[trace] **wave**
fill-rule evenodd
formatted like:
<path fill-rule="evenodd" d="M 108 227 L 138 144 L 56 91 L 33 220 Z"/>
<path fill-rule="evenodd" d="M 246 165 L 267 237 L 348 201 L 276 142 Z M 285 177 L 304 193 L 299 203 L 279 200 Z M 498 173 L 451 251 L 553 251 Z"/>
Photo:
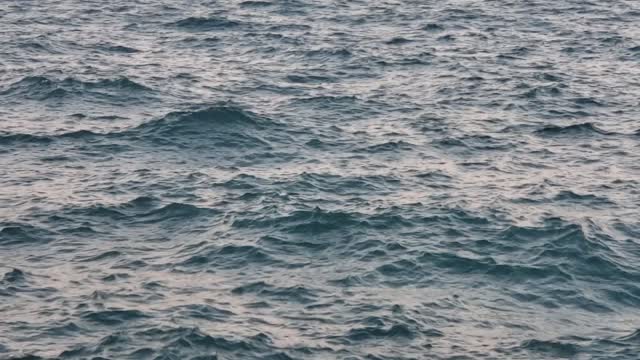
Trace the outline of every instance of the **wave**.
<path fill-rule="evenodd" d="M 434 267 L 437 269 L 441 269 L 454 274 L 468 274 L 489 275 L 493 277 L 502 279 L 508 282 L 525 282 L 531 280 L 550 279 L 566 281 L 571 280 L 571 275 L 563 271 L 560 267 L 551 265 L 546 266 L 534 265 L 499 263 L 492 257 L 473 258 L 449 253 L 425 252 L 416 260 L 424 266 Z M 422 271 L 428 271 L 428 269 L 422 269 Z"/>
<path fill-rule="evenodd" d="M 418 335 L 406 325 L 394 325 L 387 329 L 376 327 L 355 328 L 350 330 L 346 336 L 346 339 L 353 341 L 361 341 L 373 339 L 388 338 L 396 338 L 413 339 Z"/>
<path fill-rule="evenodd" d="M 242 7 L 249 7 L 253 8 L 258 7 L 268 7 L 274 5 L 272 2 L 264 1 L 256 1 L 251 0 L 247 1 L 244 1 L 239 4 Z"/>
<path fill-rule="evenodd" d="M 292 82 L 290 83 L 310 84 L 333 83 L 337 81 L 334 77 L 326 76 L 313 75 L 297 74 L 291 74 L 286 77 L 287 81 Z"/>
<path fill-rule="evenodd" d="M 488 135 L 463 135 L 458 137 L 446 137 L 439 139 L 433 141 L 433 144 L 439 147 L 451 149 L 475 150 L 492 151 L 508 150 L 514 147 L 513 143 L 509 141 L 505 141 Z"/>
<path fill-rule="evenodd" d="M 415 148 L 415 145 L 402 141 L 390 141 L 379 144 L 372 145 L 362 149 L 357 149 L 356 152 L 369 153 L 381 153 L 403 151 L 409 151 Z"/>
<path fill-rule="evenodd" d="M 213 106 L 191 111 L 172 112 L 162 118 L 140 125 L 137 130 L 158 132 L 193 131 L 211 128 L 214 129 L 224 127 L 240 126 L 249 127 L 259 126 L 262 120 L 258 119 L 257 116 L 232 106 Z"/>
<path fill-rule="evenodd" d="M 142 319 L 149 318 L 150 316 L 138 310 L 122 310 L 119 309 L 115 310 L 89 311 L 80 316 L 85 320 L 91 322 L 109 326 L 118 325 Z"/>
<path fill-rule="evenodd" d="M 613 239 L 591 221 L 583 225 L 565 221 L 557 218 L 548 218 L 538 227 L 527 227 L 511 226 L 499 235 L 503 240 L 525 242 L 529 256 L 528 262 L 538 267 L 559 270 L 573 278 L 577 277 L 594 279 L 598 278 L 604 281 L 614 281 L 622 278 L 636 281 L 640 281 L 640 275 L 633 265 L 626 262 L 618 252 L 607 245 Z"/>
<path fill-rule="evenodd" d="M 341 105 L 352 105 L 358 101 L 358 98 L 355 96 L 339 96 L 323 95 L 315 96 L 302 98 L 298 98 L 293 101 L 307 105 L 310 104 L 328 105 L 332 106 Z"/>
<path fill-rule="evenodd" d="M 318 235 L 338 230 L 357 229 L 361 226 L 366 225 L 366 221 L 358 219 L 358 214 L 338 211 L 328 211 L 317 208 L 313 210 L 299 210 L 283 216 L 269 217 L 257 217 L 252 214 L 248 217 L 235 220 L 232 224 L 233 227 L 238 229 L 249 228 L 270 228 L 273 230 L 279 230 L 289 234 L 295 234 Z"/>
<path fill-rule="evenodd" d="M 104 44 L 98 44 L 97 48 L 104 51 L 109 52 L 128 54 L 132 54 L 141 52 L 140 51 L 140 50 L 130 47 L 122 45 Z"/>
<path fill-rule="evenodd" d="M 232 106 L 212 106 L 191 111 L 173 112 L 168 114 L 162 118 L 145 123 L 127 132 L 129 135 L 142 137 L 163 144 L 171 144 L 183 147 L 257 147 L 269 147 L 267 140 L 263 139 L 262 135 L 281 136 L 273 132 L 281 128 L 279 124 L 251 113 Z M 199 139 L 203 142 L 193 142 Z"/>
<path fill-rule="evenodd" d="M 391 39 L 386 41 L 385 40 L 385 44 L 390 45 L 402 45 L 414 42 L 414 40 L 409 39 L 402 37 L 395 37 Z"/>
<path fill-rule="evenodd" d="M 445 29 L 442 25 L 435 23 L 430 23 L 423 26 L 422 29 L 423 30 L 431 32 L 437 32 L 444 31 Z"/>
<path fill-rule="evenodd" d="M 40 134 L 6 133 L 0 133 L 0 145 L 8 146 L 29 145 L 50 145 L 56 141 L 67 140 L 81 140 L 86 141 L 95 140 L 107 136 L 112 135 L 112 133 L 101 134 L 88 130 L 78 130 L 74 131 L 48 135 Z M 47 161 L 56 161 L 65 160 L 69 158 L 58 156 L 46 158 Z"/>
<path fill-rule="evenodd" d="M 269 31 L 277 32 L 282 31 L 308 31 L 312 29 L 312 26 L 304 24 L 277 24 L 279 25 L 274 25 L 269 27 L 268 30 Z"/>
<path fill-rule="evenodd" d="M 194 205 L 181 203 L 171 203 L 160 208 L 152 210 L 146 213 L 138 214 L 136 220 L 137 223 L 162 223 L 167 221 L 174 220 L 179 222 L 196 218 L 200 216 L 208 216 L 217 215 L 218 211 L 211 209 L 198 207 Z"/>
<path fill-rule="evenodd" d="M 162 224 L 167 226 L 171 226 L 188 221 L 193 221 L 199 218 L 203 218 L 207 219 L 211 217 L 216 216 L 219 212 L 214 209 L 199 207 L 192 204 L 174 202 L 162 205 L 159 199 L 151 197 L 139 197 L 124 203 L 113 205 L 107 205 L 99 204 L 88 207 L 75 207 L 67 208 L 62 210 L 64 214 L 75 218 L 80 217 L 92 221 L 110 221 L 124 222 L 132 224 Z"/>
<path fill-rule="evenodd" d="M 38 37 L 29 41 L 17 43 L 17 46 L 21 49 L 28 52 L 42 52 L 50 54 L 57 54 L 55 55 L 63 54 L 67 51 L 70 51 L 59 43 L 48 40 L 43 37 Z"/>
<path fill-rule="evenodd" d="M 268 298 L 274 300 L 286 302 L 294 302 L 304 304 L 308 304 L 314 302 L 317 298 L 317 293 L 303 286 L 281 287 L 276 287 L 261 281 L 237 287 L 232 290 L 232 294 L 237 295 L 245 295 L 250 294 L 258 298 Z"/>
<path fill-rule="evenodd" d="M 208 305 L 204 304 L 190 304 L 188 305 L 180 306 L 169 309 L 168 311 L 173 314 L 181 314 L 179 315 L 186 318 L 201 319 L 211 321 L 227 321 L 231 317 L 235 315 L 232 311 L 222 309 Z"/>
<path fill-rule="evenodd" d="M 310 58 L 325 59 L 330 59 L 335 58 L 342 59 L 349 58 L 353 56 L 352 52 L 347 49 L 343 48 L 323 48 L 319 49 L 311 50 L 305 53 L 305 57 L 306 56 Z"/>
<path fill-rule="evenodd" d="M 36 355 L 30 354 L 26 355 L 22 355 L 12 356 L 7 359 L 10 360 L 54 360 L 41 357 Z"/>
<path fill-rule="evenodd" d="M 432 63 L 430 59 L 434 56 L 431 53 L 424 52 L 411 57 L 401 58 L 393 61 L 389 61 L 380 59 L 375 61 L 376 64 L 383 67 L 402 66 L 428 65 Z"/>
<path fill-rule="evenodd" d="M 192 328 L 178 327 L 179 328 L 153 327 L 152 328 L 136 332 L 134 335 L 139 338 L 155 344 L 159 343 L 165 345 L 159 348 L 155 347 L 147 352 L 150 354 L 157 354 L 157 358 L 174 358 L 176 353 L 181 353 L 185 351 L 189 354 L 198 353 L 210 353 L 215 350 L 219 351 L 248 353 L 258 351 L 264 352 L 271 350 L 272 345 L 272 341 L 267 335 L 260 333 L 241 340 L 209 335 L 196 327 Z M 181 358 L 188 358 L 185 355 Z"/>
<path fill-rule="evenodd" d="M 433 171 L 421 172 L 414 175 L 418 178 L 428 180 L 436 181 L 451 182 L 453 179 L 453 177 L 445 172 L 444 172 L 440 170 L 435 170 Z"/>
<path fill-rule="evenodd" d="M 236 269 L 254 265 L 264 266 L 265 265 L 276 265 L 283 266 L 283 262 L 271 256 L 259 247 L 248 245 L 226 245 L 224 246 L 211 246 L 198 251 L 195 254 L 189 255 L 187 259 L 174 265 L 179 269 L 207 268 L 214 267 L 226 269 Z"/>
<path fill-rule="evenodd" d="M 80 258 L 79 261 L 82 262 L 94 262 L 98 261 L 109 260 L 115 258 L 121 257 L 123 254 L 122 252 L 115 250 L 110 250 L 93 256 L 91 256 L 84 258 Z"/>
<path fill-rule="evenodd" d="M 368 274 L 360 278 L 363 280 L 374 275 L 378 275 L 383 280 L 382 282 L 391 286 L 399 286 L 408 285 L 412 283 L 418 283 L 427 277 L 429 273 L 428 269 L 413 261 L 405 259 L 394 261 L 376 267 L 375 272 Z M 387 251 L 375 250 L 367 253 L 362 259 L 372 261 L 378 260 L 387 255 Z"/>
<path fill-rule="evenodd" d="M 557 86 L 540 86 L 532 89 L 519 96 L 526 99 L 535 99 L 539 97 L 544 96 L 557 97 L 562 95 L 561 87 Z"/>
<path fill-rule="evenodd" d="M 530 351 L 556 357 L 565 358 L 571 358 L 575 356 L 580 352 L 580 348 L 578 345 L 570 343 L 546 340 L 531 339 L 522 343 L 519 349 Z"/>
<path fill-rule="evenodd" d="M 0 95 L 18 95 L 27 98 L 42 100 L 50 98 L 63 96 L 68 92 L 60 87 L 60 81 L 50 79 L 43 76 L 28 76 L 10 85 L 7 89 L 0 91 Z"/>
<path fill-rule="evenodd" d="M 236 21 L 227 19 L 223 17 L 189 17 L 169 24 L 168 25 L 189 30 L 196 31 L 203 31 L 210 30 L 231 28 L 236 27 L 240 25 L 240 23 Z"/>
<path fill-rule="evenodd" d="M 5 133 L 0 133 L 0 145 L 5 145 L 28 144 L 48 144 L 52 142 L 54 138 L 47 136 L 27 134 Z"/>
<path fill-rule="evenodd" d="M 386 189 L 395 188 L 400 184 L 400 180 L 393 176 L 378 175 L 362 176 L 344 176 L 332 174 L 314 173 L 303 173 L 294 180 L 286 184 L 287 188 L 295 191 L 304 192 L 315 192 L 320 191 L 325 192 L 329 195 L 342 195 L 359 194 L 376 191 L 384 192 Z"/>
<path fill-rule="evenodd" d="M 270 236 L 278 232 L 279 236 L 297 238 L 307 236 L 315 236 L 322 238 L 334 239 L 336 234 L 341 234 L 345 236 L 349 234 L 362 234 L 369 231 L 378 232 L 384 230 L 399 229 L 408 229 L 420 226 L 474 226 L 491 224 L 488 219 L 471 214 L 461 209 L 444 207 L 437 210 L 430 210 L 434 214 L 426 215 L 417 211 L 421 205 L 416 205 L 415 211 L 407 208 L 408 213 L 398 212 L 398 207 L 378 208 L 375 213 L 364 213 L 353 211 L 328 210 L 317 207 L 312 209 L 296 210 L 282 214 L 266 215 L 262 212 L 246 212 L 236 216 L 231 226 L 237 229 L 248 229 L 259 230 Z"/>
<path fill-rule="evenodd" d="M 616 133 L 603 130 L 598 127 L 592 123 L 588 122 L 584 123 L 574 124 L 566 126 L 562 126 L 550 125 L 536 131 L 536 134 L 543 136 L 562 136 L 566 135 L 577 136 L 602 135 L 612 135 Z"/>
<path fill-rule="evenodd" d="M 172 112 L 158 119 L 152 120 L 130 129 L 119 131 L 103 133 L 98 133 L 88 130 L 80 130 L 63 133 L 46 135 L 11 133 L 0 133 L 0 145 L 47 145 L 60 140 L 87 141 L 108 138 L 117 138 L 134 141 L 147 140 L 160 145 L 175 145 L 186 148 L 219 147 L 269 147 L 269 142 L 265 139 L 289 140 L 284 138 L 284 133 L 277 131 L 282 129 L 281 125 L 270 120 L 232 106 L 223 105 L 207 107 L 191 111 Z"/>
<path fill-rule="evenodd" d="M 320 251 L 328 248 L 330 244 L 323 242 L 318 242 L 310 240 L 306 241 L 297 240 L 293 240 L 289 241 L 283 238 L 275 236 L 266 235 L 262 237 L 258 240 L 258 244 L 272 249 L 277 249 L 277 251 L 283 251 L 289 253 L 296 253 L 302 249 L 312 251 Z"/>
<path fill-rule="evenodd" d="M 615 282 L 624 279 L 640 281 L 640 275 L 618 250 L 613 250 L 607 245 L 606 234 L 592 224 L 582 225 L 551 218 L 546 220 L 541 226 L 531 227 L 512 226 L 500 232 L 494 242 L 478 241 L 464 245 L 469 254 L 463 254 L 452 251 L 424 251 L 413 256 L 385 262 L 391 256 L 401 255 L 405 251 L 402 246 L 389 247 L 374 243 L 363 248 L 351 244 L 342 255 L 370 262 L 383 262 L 373 270 L 330 281 L 340 286 L 364 286 L 368 284 L 382 282 L 391 286 L 402 286 L 410 284 L 418 284 L 435 276 L 477 276 L 509 283 L 524 283 L 531 282 L 569 286 L 576 279 L 597 279 L 608 282 Z M 548 297 L 543 304 L 551 304 L 555 301 L 566 306 L 576 306 L 594 312 L 608 312 L 612 309 L 600 300 L 592 300 L 577 289 L 574 293 L 547 293 Z M 600 297 L 625 306 L 632 306 L 640 300 L 640 289 L 634 289 L 627 286 L 624 290 L 611 288 L 599 291 Z M 431 227 L 430 222 L 447 228 L 462 225 L 463 218 L 448 218 L 443 215 L 435 219 L 425 220 L 423 226 Z M 508 254 L 512 261 L 501 261 L 499 257 L 485 255 L 489 250 L 502 254 Z M 419 217 L 404 220 L 415 227 L 419 224 Z"/>
<path fill-rule="evenodd" d="M 114 92 L 126 92 L 129 97 L 134 93 L 138 93 L 151 92 L 151 89 L 126 77 L 122 77 L 110 79 L 101 79 L 93 81 L 85 81 L 70 77 L 59 79 L 42 76 L 28 76 L 12 84 L 6 89 L 0 91 L 0 95 L 10 96 L 33 100 L 43 101 L 53 99 L 58 99 L 73 95 L 83 96 L 90 95 L 107 95 Z"/>
<path fill-rule="evenodd" d="M 24 245 L 39 244 L 45 243 L 51 241 L 54 234 L 49 231 L 29 224 L 11 223 L 0 223 L 0 246 L 12 246 L 24 244 Z"/>
<path fill-rule="evenodd" d="M 579 107 L 602 107 L 606 105 L 602 102 L 592 98 L 586 97 L 578 97 L 580 98 L 575 98 L 570 100 Z"/>
<path fill-rule="evenodd" d="M 22 271 L 18 269 L 15 268 L 10 271 L 4 274 L 4 275 L 0 281 L 0 283 L 12 283 L 21 282 L 25 280 L 25 273 Z"/>
<path fill-rule="evenodd" d="M 120 329 L 116 326 L 125 326 L 125 323 L 114 323 L 108 322 L 102 326 L 115 326 L 113 332 L 106 336 L 96 339 L 94 343 L 87 343 L 61 352 L 57 358 L 82 358 L 103 359 L 101 355 L 115 351 L 121 351 L 125 345 L 128 349 L 127 357 L 139 359 L 178 359 L 201 360 L 217 360 L 219 352 L 236 355 L 242 358 L 253 358 L 256 353 L 269 354 L 260 358 L 269 359 L 292 359 L 273 345 L 273 341 L 268 335 L 261 333 L 240 339 L 236 339 L 226 336 L 216 336 L 208 334 L 196 327 L 183 327 L 149 326 L 144 330 Z M 33 360 L 42 358 L 32 356 L 22 357 L 23 360 Z"/>
<path fill-rule="evenodd" d="M 250 190 L 258 188 L 262 186 L 268 186 L 272 184 L 269 181 L 252 175 L 244 174 L 240 174 L 235 176 L 231 179 L 221 183 L 214 184 L 214 186 L 220 186 L 232 190 Z"/>
<path fill-rule="evenodd" d="M 640 343 L 640 329 L 634 331 L 630 334 L 619 337 L 618 340 L 627 342 Z"/>
<path fill-rule="evenodd" d="M 363 276 L 361 275 L 349 275 L 345 277 L 334 279 L 329 280 L 328 283 L 336 286 L 349 288 L 347 287 L 365 287 L 372 286 L 378 282 L 378 277 L 373 274 L 367 274 Z"/>
<path fill-rule="evenodd" d="M 552 201 L 556 201 L 563 202 L 561 201 L 576 202 L 587 202 L 591 203 L 595 205 L 614 205 L 614 203 L 610 200 L 605 197 L 598 196 L 593 194 L 579 194 L 569 190 L 564 190 L 566 191 L 561 191 L 553 197 Z"/>

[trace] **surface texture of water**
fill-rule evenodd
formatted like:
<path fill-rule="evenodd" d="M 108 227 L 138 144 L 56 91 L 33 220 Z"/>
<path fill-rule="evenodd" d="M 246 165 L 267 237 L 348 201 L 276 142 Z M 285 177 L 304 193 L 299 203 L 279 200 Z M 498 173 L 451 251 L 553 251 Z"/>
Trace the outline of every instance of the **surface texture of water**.
<path fill-rule="evenodd" d="M 217 1 L 3 0 L 0 11 L 0 359 L 52 359 L 638 359 L 640 343 L 640 2 L 634 0 L 438 1 L 221 0 Z"/>

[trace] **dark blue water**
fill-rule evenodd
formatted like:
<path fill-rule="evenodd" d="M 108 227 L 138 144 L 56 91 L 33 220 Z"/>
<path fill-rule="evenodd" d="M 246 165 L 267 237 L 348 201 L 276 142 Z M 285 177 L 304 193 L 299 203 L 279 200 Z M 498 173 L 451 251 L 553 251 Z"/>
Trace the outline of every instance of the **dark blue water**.
<path fill-rule="evenodd" d="M 438 1 L 223 0 L 191 1 L 3 0 L 0 9 L 0 359 L 270 359 L 640 359 L 640 2 L 634 0 Z"/>

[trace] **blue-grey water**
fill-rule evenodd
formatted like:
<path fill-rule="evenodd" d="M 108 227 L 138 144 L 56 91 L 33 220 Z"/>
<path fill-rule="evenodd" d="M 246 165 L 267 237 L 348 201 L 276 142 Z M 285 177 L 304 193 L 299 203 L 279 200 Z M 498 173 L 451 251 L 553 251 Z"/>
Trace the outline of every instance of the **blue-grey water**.
<path fill-rule="evenodd" d="M 0 359 L 141 359 L 145 360 L 266 359 L 640 359 L 640 3 L 636 0 L 441 0 L 340 1 L 336 0 L 148 0 L 126 1 L 70 0 L 2 0 L 0 8 Z"/>

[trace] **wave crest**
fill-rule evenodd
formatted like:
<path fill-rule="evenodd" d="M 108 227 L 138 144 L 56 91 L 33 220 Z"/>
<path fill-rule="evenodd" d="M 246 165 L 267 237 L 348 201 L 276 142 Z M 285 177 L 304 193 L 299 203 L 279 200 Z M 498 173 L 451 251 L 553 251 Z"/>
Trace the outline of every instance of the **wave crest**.
<path fill-rule="evenodd" d="M 130 96 L 132 92 L 136 93 L 151 92 L 150 88 L 144 85 L 138 83 L 126 77 L 121 77 L 109 79 L 100 79 L 92 81 L 81 80 L 71 77 L 60 79 L 52 78 L 45 76 L 28 76 L 10 85 L 4 90 L 0 91 L 0 95 L 11 96 L 25 99 L 43 101 L 51 99 L 58 99 L 72 95 L 84 96 L 89 95 L 107 95 L 115 92 L 117 93 L 126 92 Z"/>
<path fill-rule="evenodd" d="M 565 126 L 550 125 L 536 131 L 536 134 L 543 136 L 554 136 L 571 135 L 576 136 L 583 135 L 581 136 L 596 135 L 613 135 L 614 133 L 601 129 L 594 124 L 589 122 L 585 123 L 582 123 Z"/>
<path fill-rule="evenodd" d="M 231 20 L 221 17 L 190 17 L 168 24 L 176 27 L 194 31 L 195 30 L 205 30 L 222 29 L 236 27 L 240 25 L 240 23 L 236 21 Z"/>

